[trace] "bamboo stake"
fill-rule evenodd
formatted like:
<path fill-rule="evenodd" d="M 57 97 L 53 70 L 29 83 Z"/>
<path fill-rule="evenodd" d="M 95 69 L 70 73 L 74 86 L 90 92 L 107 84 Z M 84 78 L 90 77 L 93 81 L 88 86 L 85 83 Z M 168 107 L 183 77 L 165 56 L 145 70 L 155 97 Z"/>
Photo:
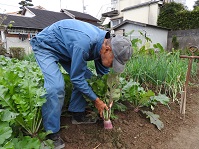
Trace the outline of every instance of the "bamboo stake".
<path fill-rule="evenodd" d="M 99 144 L 95 147 L 92 149 L 97 149 L 101 144 L 102 143 Z"/>

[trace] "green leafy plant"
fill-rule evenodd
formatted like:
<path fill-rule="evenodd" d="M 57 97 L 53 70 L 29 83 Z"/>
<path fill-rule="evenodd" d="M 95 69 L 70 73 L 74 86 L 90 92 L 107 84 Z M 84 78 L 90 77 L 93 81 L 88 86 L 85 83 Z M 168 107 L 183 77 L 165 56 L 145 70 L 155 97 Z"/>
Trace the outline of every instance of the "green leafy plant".
<path fill-rule="evenodd" d="M 179 41 L 178 43 L 177 38 L 178 37 L 174 36 L 172 38 L 172 43 L 173 47 L 175 50 L 179 49 Z"/>
<path fill-rule="evenodd" d="M 147 115 L 146 119 L 147 118 L 149 118 L 151 123 L 157 126 L 157 127 L 160 131 L 163 127 L 164 129 L 164 125 L 163 122 L 159 120 L 159 115 L 152 113 L 154 112 L 147 111 L 143 111 L 142 109 L 142 113 Z"/>
<path fill-rule="evenodd" d="M 169 100 L 169 98 L 164 95 L 161 95 L 155 96 L 155 93 L 152 91 L 151 90 L 145 91 L 143 87 L 141 87 L 139 83 L 132 80 L 131 80 L 122 88 L 122 92 L 123 98 L 124 98 L 128 101 L 133 105 L 136 112 L 138 112 L 141 107 L 151 107 L 152 111 L 154 109 L 153 106 L 157 105 L 157 102 L 159 102 L 165 105 L 168 104 Z"/>
<path fill-rule="evenodd" d="M 41 110 L 41 106 L 45 103 L 46 99 L 44 97 L 45 93 L 45 89 L 43 87 L 43 80 L 41 72 L 36 63 L 31 63 L 27 61 L 20 61 L 16 59 L 11 59 L 1 56 L 0 57 L 0 124 L 5 127 L 0 127 L 0 147 L 5 147 L 8 145 L 15 146 L 16 149 L 22 147 L 16 147 L 28 143 L 30 147 L 32 144 L 34 147 L 39 149 L 41 143 L 49 132 L 46 133 L 42 132 L 41 121 L 42 123 Z M 18 139 L 14 138 L 17 137 Z"/>
<path fill-rule="evenodd" d="M 147 115 L 147 118 L 149 118 L 151 123 L 155 124 L 159 130 L 163 128 L 164 125 L 163 124 L 158 118 L 159 118 L 159 116 L 150 111 L 141 110 L 142 107 L 148 107 L 152 110 L 154 110 L 155 106 L 159 103 L 163 104 L 164 105 L 168 105 L 169 99 L 169 98 L 164 95 L 161 95 L 155 96 L 155 93 L 150 90 L 149 90 L 146 92 L 143 87 L 141 87 L 139 83 L 135 82 L 132 80 L 131 80 L 122 88 L 122 92 L 123 98 L 130 102 L 133 105 L 135 113 L 136 112 L 141 111 L 142 113 Z"/>
<path fill-rule="evenodd" d="M 114 104 L 118 102 L 120 97 L 119 81 L 118 74 L 109 73 L 109 74 L 104 75 L 101 77 L 94 76 L 90 79 L 88 81 L 89 84 L 98 97 L 105 103 L 106 103 L 109 109 L 108 110 L 104 110 L 103 115 L 103 117 L 104 121 L 110 121 L 106 124 L 108 125 L 105 124 L 105 129 L 110 129 L 112 128 L 112 124 L 111 124 L 110 120 L 111 116 L 113 119 L 113 113 L 114 109 L 112 109 L 114 102 Z M 120 108 L 119 104 L 116 104 L 118 109 Z"/>
<path fill-rule="evenodd" d="M 112 74 L 114 73 L 110 74 L 112 73 L 108 74 L 107 83 L 108 88 L 107 89 L 105 98 L 103 99 L 107 104 L 109 108 L 109 110 L 105 110 L 104 113 L 104 118 L 105 120 L 109 120 L 111 115 L 111 110 L 113 103 L 113 102 L 117 102 L 119 100 L 120 96 L 120 89 L 117 87 L 119 87 L 119 83 L 118 74 Z"/>

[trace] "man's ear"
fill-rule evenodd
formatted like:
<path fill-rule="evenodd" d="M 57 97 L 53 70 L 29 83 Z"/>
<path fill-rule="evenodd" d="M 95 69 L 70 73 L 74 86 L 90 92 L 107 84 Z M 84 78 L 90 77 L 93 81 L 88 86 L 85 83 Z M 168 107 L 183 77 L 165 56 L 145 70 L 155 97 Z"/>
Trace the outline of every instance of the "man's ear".
<path fill-rule="evenodd" d="M 105 39 L 102 45 L 102 47 L 100 51 L 100 54 L 104 54 L 110 51 L 112 51 L 112 50 L 111 46 L 106 43 L 107 41 L 107 39 Z"/>
<path fill-rule="evenodd" d="M 112 51 L 110 46 L 107 45 L 103 47 L 100 51 L 101 55 L 103 52 L 103 54 L 107 54 L 105 53 Z"/>
<path fill-rule="evenodd" d="M 106 49 L 106 52 L 111 52 L 112 50 L 112 49 L 108 44 L 105 49 Z"/>

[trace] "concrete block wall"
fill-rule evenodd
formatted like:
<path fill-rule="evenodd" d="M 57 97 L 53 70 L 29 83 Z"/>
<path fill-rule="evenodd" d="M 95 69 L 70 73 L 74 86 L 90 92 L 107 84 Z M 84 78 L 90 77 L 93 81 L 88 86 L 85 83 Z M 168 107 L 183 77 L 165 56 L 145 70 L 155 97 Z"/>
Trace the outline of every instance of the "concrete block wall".
<path fill-rule="evenodd" d="M 189 30 L 181 30 L 173 31 L 169 31 L 168 35 L 167 48 L 169 50 L 171 50 L 173 46 L 172 45 L 172 40 L 173 36 L 176 36 L 177 38 L 178 43 L 179 41 L 179 48 L 182 49 L 182 50 L 187 48 L 192 45 L 194 46 L 198 46 L 199 48 L 199 29 L 191 29 Z"/>

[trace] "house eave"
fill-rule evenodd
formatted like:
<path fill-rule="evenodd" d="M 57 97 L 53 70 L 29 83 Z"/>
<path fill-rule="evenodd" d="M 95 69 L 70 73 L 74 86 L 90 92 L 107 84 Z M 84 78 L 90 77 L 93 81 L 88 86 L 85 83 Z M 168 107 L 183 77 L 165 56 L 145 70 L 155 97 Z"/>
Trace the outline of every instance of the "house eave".
<path fill-rule="evenodd" d="M 61 11 L 59 11 L 64 13 L 73 19 L 75 19 L 75 15 L 74 15 L 65 9 L 61 9 Z"/>
<path fill-rule="evenodd" d="M 128 7 L 127 7 L 120 11 L 122 12 L 130 10 L 139 8 L 148 6 L 152 4 L 159 3 L 157 4 L 161 4 L 159 0 L 155 0 L 157 1 L 151 1 L 143 3 L 136 5 Z"/>
<path fill-rule="evenodd" d="M 147 24 L 139 22 L 128 20 L 126 20 L 116 26 L 112 28 L 114 29 L 112 30 L 114 30 L 122 26 L 124 26 L 122 25 L 129 23 L 127 24 L 132 24 L 141 26 L 145 27 L 149 26 L 150 27 L 159 28 L 165 30 L 171 30 L 168 28 L 166 28 L 158 26 Z"/>
<path fill-rule="evenodd" d="M 119 11 L 117 10 L 112 10 L 114 11 L 107 12 L 102 14 L 103 17 L 114 17 L 119 15 Z"/>

